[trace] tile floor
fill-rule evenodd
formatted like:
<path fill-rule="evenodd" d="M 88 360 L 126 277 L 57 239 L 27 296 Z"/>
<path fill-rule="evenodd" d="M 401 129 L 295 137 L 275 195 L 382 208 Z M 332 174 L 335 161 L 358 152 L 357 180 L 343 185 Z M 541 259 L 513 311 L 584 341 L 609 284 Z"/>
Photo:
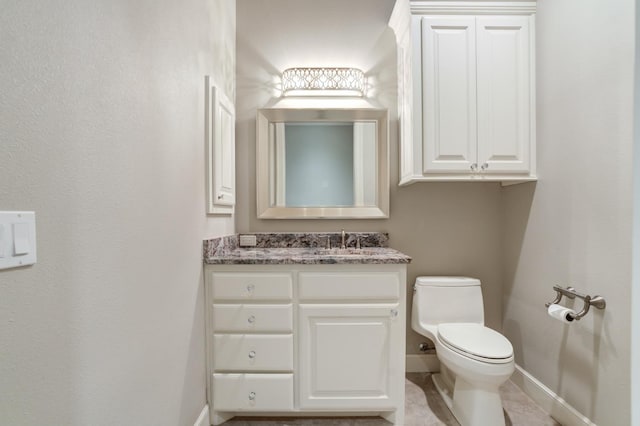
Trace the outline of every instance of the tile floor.
<path fill-rule="evenodd" d="M 460 426 L 446 406 L 432 383 L 429 373 L 408 373 L 406 377 L 405 426 Z M 561 426 L 544 412 L 512 382 L 508 381 L 500 388 L 505 412 L 505 422 L 507 426 Z M 283 426 L 287 425 L 322 426 L 388 426 L 390 423 L 378 417 L 336 418 L 261 418 L 236 417 L 224 424 L 238 426 Z"/>

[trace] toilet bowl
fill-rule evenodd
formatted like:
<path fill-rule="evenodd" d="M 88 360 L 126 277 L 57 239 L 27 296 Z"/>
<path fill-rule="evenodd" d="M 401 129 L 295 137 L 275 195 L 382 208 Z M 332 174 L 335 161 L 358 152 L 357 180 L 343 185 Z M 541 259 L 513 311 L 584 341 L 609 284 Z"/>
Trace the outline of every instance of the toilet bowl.
<path fill-rule="evenodd" d="M 441 365 L 441 373 L 432 375 L 435 386 L 456 418 L 462 426 L 505 425 L 501 399 L 499 393 L 499 386 L 509 379 L 514 370 L 513 346 L 503 335 L 485 326 L 482 296 L 479 280 L 465 277 L 418 277 L 414 289 L 412 316 L 412 329 L 433 341 L 436 347 L 436 353 Z"/>

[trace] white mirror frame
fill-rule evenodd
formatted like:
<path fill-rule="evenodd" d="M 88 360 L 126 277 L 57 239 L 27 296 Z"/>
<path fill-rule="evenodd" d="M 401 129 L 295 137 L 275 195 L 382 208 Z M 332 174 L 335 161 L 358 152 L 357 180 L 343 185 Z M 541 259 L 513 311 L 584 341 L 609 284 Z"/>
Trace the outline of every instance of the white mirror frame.
<path fill-rule="evenodd" d="M 389 157 L 387 109 L 361 108 L 335 109 L 306 109 L 268 108 L 258 110 L 257 119 L 256 150 L 256 183 L 257 217 L 261 219 L 381 219 L 388 218 L 389 212 Z M 377 122 L 377 201 L 375 206 L 331 207 L 283 207 L 270 205 L 270 171 L 272 155 L 269 151 L 269 124 L 279 122 L 350 122 L 364 120 Z"/>

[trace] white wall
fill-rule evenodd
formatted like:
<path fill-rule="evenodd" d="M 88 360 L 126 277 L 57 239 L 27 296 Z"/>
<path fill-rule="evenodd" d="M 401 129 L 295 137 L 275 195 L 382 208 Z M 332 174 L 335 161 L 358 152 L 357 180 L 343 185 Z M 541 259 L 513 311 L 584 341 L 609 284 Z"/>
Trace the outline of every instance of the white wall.
<path fill-rule="evenodd" d="M 140 1 L 116 0 L 71 0 L 39 1 L 0 1 L 0 210 L 36 210 L 39 260 L 35 266 L 0 272 L 0 423 L 15 425 L 192 425 L 205 403 L 204 314 L 201 255 L 202 239 L 234 232 L 233 217 L 206 218 L 204 191 L 204 74 L 214 74 L 231 98 L 234 94 L 235 1 L 231 0 Z"/>
<path fill-rule="evenodd" d="M 595 423 L 605 425 L 630 425 L 630 331 L 632 188 L 634 0 L 603 2 L 591 0 L 539 0 L 537 18 L 537 125 L 539 183 L 509 187 L 504 192 L 505 274 L 504 332 L 514 345 L 517 363 Z M 543 304 L 554 297 L 553 284 L 570 285 L 587 294 L 600 294 L 607 299 L 605 312 L 594 310 L 579 322 L 567 326 L 548 318 Z M 583 306 L 576 300 L 575 309 Z"/>
<path fill-rule="evenodd" d="M 502 291 L 501 286 L 501 199 L 499 184 L 459 183 L 418 184 L 402 188 L 398 187 L 398 151 L 396 97 L 396 55 L 395 38 L 387 23 L 394 4 L 393 0 L 238 0 L 237 5 L 237 163 L 238 205 L 237 226 L 239 232 L 314 231 L 385 231 L 390 233 L 390 245 L 414 257 L 408 269 L 408 287 L 412 286 L 417 275 L 470 275 L 482 279 L 488 325 L 501 328 Z M 257 109 L 268 106 L 279 94 L 276 83 L 282 71 L 292 66 L 354 66 L 363 69 L 373 86 L 371 96 L 390 112 L 391 172 L 390 218 L 386 220 L 260 220 L 256 219 L 255 164 L 255 119 Z M 417 344 L 425 339 L 408 330 L 407 352 L 418 353 Z"/>

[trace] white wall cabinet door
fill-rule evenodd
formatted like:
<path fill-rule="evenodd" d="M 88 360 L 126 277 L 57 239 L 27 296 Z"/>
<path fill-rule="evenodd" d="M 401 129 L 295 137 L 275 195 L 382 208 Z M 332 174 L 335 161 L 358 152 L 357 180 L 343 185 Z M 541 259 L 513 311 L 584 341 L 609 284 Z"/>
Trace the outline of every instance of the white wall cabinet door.
<path fill-rule="evenodd" d="M 478 113 L 478 165 L 483 173 L 497 173 L 528 172 L 530 165 L 531 124 L 530 67 L 530 45 L 529 18 L 520 16 L 492 16 L 488 17 L 477 17 L 477 91 Z"/>
<path fill-rule="evenodd" d="M 214 214 L 232 214 L 235 203 L 235 111 L 233 103 L 228 99 L 220 89 L 215 86 L 211 77 L 207 77 L 206 81 L 207 91 L 207 118 L 206 152 L 207 162 L 207 213 Z"/>
<path fill-rule="evenodd" d="M 421 24 L 422 61 L 423 139 L 423 173 L 438 172 L 469 172 L 477 157 L 476 64 L 475 17 L 462 16 L 458 17 L 423 17 Z"/>
<path fill-rule="evenodd" d="M 405 318 L 400 318 L 398 304 L 302 305 L 299 311 L 300 328 L 299 388 L 301 409 L 339 409 L 358 410 L 394 408 L 400 398 L 394 385 L 405 373 L 397 368 L 402 365 L 403 351 L 398 349 L 402 344 L 402 324 Z"/>

